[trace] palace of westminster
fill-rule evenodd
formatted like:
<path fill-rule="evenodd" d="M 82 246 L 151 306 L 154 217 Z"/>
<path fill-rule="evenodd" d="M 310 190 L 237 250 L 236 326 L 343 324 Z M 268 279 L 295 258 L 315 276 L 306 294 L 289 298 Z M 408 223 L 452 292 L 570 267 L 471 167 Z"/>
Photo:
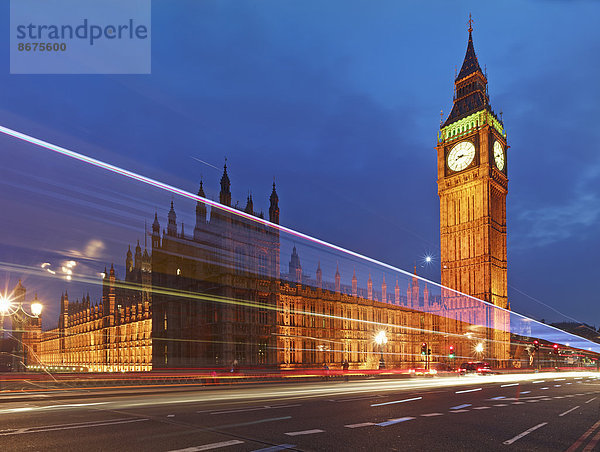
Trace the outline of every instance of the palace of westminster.
<path fill-rule="evenodd" d="M 260 218 L 249 195 L 242 216 L 197 202 L 195 226 L 191 235 L 179 229 L 173 201 L 163 231 L 156 213 L 152 227 L 150 249 L 127 250 L 124 279 L 118 279 L 113 266 L 104 272 L 101 301 L 93 303 L 88 295 L 74 302 L 65 291 L 61 298 L 58 328 L 42 332 L 40 319 L 31 320 L 23 337 L 27 366 L 77 366 L 90 371 L 141 371 L 171 368 L 212 368 L 229 366 L 237 360 L 240 366 L 288 369 L 338 365 L 347 360 L 351 369 L 375 369 L 380 363 L 380 352 L 388 368 L 423 367 L 422 345 L 431 350 L 431 360 L 446 362 L 450 345 L 460 359 L 473 356 L 473 333 L 486 344 L 484 358 L 504 367 L 516 354 L 510 347 L 506 249 L 507 141 L 502 122 L 491 109 L 487 88 L 487 79 L 477 60 L 470 27 L 465 59 L 456 78 L 453 108 L 439 131 L 437 141 L 438 193 L 440 198 L 441 284 L 462 294 L 444 289 L 440 295 L 431 296 L 427 286 L 415 276 L 401 290 L 396 280 L 388 288 L 384 277 L 380 287 L 373 287 L 371 276 L 353 274 L 351 285 L 342 285 L 339 268 L 315 268 L 312 272 L 303 267 L 295 245 L 285 274 L 281 269 L 280 231 L 250 217 Z M 220 184 L 219 204 L 232 207 L 230 182 L 225 165 Z M 279 225 L 279 199 L 273 183 L 268 216 L 269 222 Z M 382 347 L 373 340 L 380 330 L 385 330 L 389 341 Z M 358 279 L 367 280 L 366 289 L 359 288 Z M 198 195 L 205 198 L 201 182 Z"/>

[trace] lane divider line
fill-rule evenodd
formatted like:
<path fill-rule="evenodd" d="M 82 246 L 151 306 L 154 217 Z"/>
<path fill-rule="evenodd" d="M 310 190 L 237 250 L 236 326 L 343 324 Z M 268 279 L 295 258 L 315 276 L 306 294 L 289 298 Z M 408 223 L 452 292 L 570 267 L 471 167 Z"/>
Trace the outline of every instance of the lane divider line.
<path fill-rule="evenodd" d="M 313 429 L 309 430 L 300 431 L 292 432 L 286 432 L 285 435 L 291 436 L 310 435 L 310 434 L 323 433 L 324 431 L 325 430 L 317 429 Z"/>
<path fill-rule="evenodd" d="M 415 398 L 405 399 L 403 400 L 393 401 L 375 404 L 371 404 L 370 406 L 373 407 L 382 406 L 386 405 L 395 404 L 413 401 L 420 400 L 423 398 L 421 397 L 417 397 Z"/>
<path fill-rule="evenodd" d="M 503 444 L 508 445 L 512 444 L 513 443 L 534 431 L 548 424 L 547 422 L 544 422 L 533 427 L 508 440 L 504 441 Z"/>
<path fill-rule="evenodd" d="M 376 425 L 375 423 L 369 422 L 363 422 L 365 423 L 361 423 L 355 424 L 345 425 L 346 428 L 351 428 L 351 429 L 355 428 L 359 428 L 363 427 Z"/>
<path fill-rule="evenodd" d="M 597 398 L 598 397 L 593 397 L 593 398 L 585 402 L 586 404 L 591 402 Z"/>
<path fill-rule="evenodd" d="M 457 394 L 473 392 L 477 391 L 481 391 L 483 389 L 481 388 L 475 388 L 477 389 L 473 389 L 458 391 L 454 392 Z"/>
<path fill-rule="evenodd" d="M 172 450 L 168 452 L 193 452 L 209 450 L 224 447 L 241 444 L 245 442 L 238 440 L 231 440 L 227 441 L 196 446 L 191 447 L 182 449 Z"/>
<path fill-rule="evenodd" d="M 460 410 L 460 409 L 472 406 L 472 404 L 463 404 L 453 407 L 449 408 L 452 410 Z"/>
<path fill-rule="evenodd" d="M 270 447 L 255 450 L 252 452 L 276 452 L 278 451 L 292 449 L 297 447 L 296 445 L 288 444 L 280 444 L 282 445 L 278 445 Z"/>
<path fill-rule="evenodd" d="M 575 407 L 568 410 L 560 414 L 559 413 L 559 417 L 561 417 L 579 408 L 581 406 L 575 406 Z"/>
<path fill-rule="evenodd" d="M 401 417 L 403 418 L 391 419 L 385 422 L 379 423 L 376 425 L 381 426 L 387 426 L 412 420 L 416 419 L 413 417 Z"/>

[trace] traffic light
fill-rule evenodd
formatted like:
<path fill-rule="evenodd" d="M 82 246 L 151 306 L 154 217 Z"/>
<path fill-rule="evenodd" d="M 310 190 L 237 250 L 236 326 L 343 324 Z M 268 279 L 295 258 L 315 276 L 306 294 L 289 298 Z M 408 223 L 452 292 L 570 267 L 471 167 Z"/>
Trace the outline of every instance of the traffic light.
<path fill-rule="evenodd" d="M 422 343 L 421 349 L 421 353 L 422 355 L 426 355 L 427 353 L 427 343 Z"/>
<path fill-rule="evenodd" d="M 559 348 L 558 344 L 554 344 L 553 347 L 554 353 L 557 354 L 559 353 Z"/>
<path fill-rule="evenodd" d="M 450 345 L 449 350 L 449 358 L 453 359 L 455 357 L 454 346 L 452 345 Z"/>
<path fill-rule="evenodd" d="M 540 344 L 538 340 L 534 340 L 533 345 L 534 345 L 534 349 L 535 351 L 539 351 L 540 347 Z"/>

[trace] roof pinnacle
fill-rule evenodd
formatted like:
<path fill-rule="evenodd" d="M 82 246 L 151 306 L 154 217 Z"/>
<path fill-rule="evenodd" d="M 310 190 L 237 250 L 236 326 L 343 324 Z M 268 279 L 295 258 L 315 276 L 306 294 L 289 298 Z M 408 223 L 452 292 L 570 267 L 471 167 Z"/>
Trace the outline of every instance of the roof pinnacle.
<path fill-rule="evenodd" d="M 470 34 L 473 30 L 472 25 L 473 22 L 472 17 L 470 12 L 469 15 L 469 22 L 468 20 L 469 25 L 469 29 L 468 30 Z"/>

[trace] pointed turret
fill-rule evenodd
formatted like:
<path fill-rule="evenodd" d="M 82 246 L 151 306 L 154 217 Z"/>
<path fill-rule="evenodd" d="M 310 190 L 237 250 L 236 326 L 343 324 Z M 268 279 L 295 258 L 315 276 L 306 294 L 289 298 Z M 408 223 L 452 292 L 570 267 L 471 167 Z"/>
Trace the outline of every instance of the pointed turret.
<path fill-rule="evenodd" d="M 339 272 L 339 264 L 340 263 L 336 264 L 335 283 L 335 289 L 336 293 L 340 293 L 341 291 L 341 276 Z"/>
<path fill-rule="evenodd" d="M 269 219 L 270 223 L 279 224 L 279 219 L 280 213 L 278 205 L 278 196 L 276 190 L 275 182 L 273 182 L 272 192 L 270 198 Z"/>
<path fill-rule="evenodd" d="M 470 19 L 470 26 L 468 30 L 469 35 L 465 57 L 463 63 L 456 80 L 462 79 L 476 72 L 482 73 L 475 51 L 472 36 L 472 22 Z"/>
<path fill-rule="evenodd" d="M 396 279 L 395 290 L 395 304 L 398 305 L 400 304 L 400 290 L 398 282 L 398 279 Z"/>
<path fill-rule="evenodd" d="M 137 271 L 138 270 L 141 268 L 141 260 L 142 256 L 140 244 L 138 238 L 137 243 L 135 250 L 135 262 L 134 267 Z"/>
<path fill-rule="evenodd" d="M 478 61 L 474 47 L 472 35 L 472 20 L 470 19 L 469 34 L 466 53 L 463 63 L 459 72 L 455 79 L 455 88 L 454 103 L 451 111 L 446 121 L 442 124 L 441 129 L 445 127 L 482 110 L 487 110 L 493 114 L 489 101 L 487 90 L 487 76 L 482 71 Z M 460 129 L 448 131 L 453 136 L 464 132 L 462 124 Z M 477 126 L 481 125 L 478 118 L 473 118 L 473 126 Z"/>
<path fill-rule="evenodd" d="M 168 218 L 167 235 L 175 237 L 177 235 L 177 231 L 176 214 L 174 210 L 173 200 L 172 202 L 171 200 L 171 205 L 170 210 L 168 214 Z"/>
<path fill-rule="evenodd" d="M 382 302 L 387 303 L 387 287 L 385 279 L 385 275 L 383 275 L 382 286 L 382 290 L 381 288 L 382 293 L 381 300 Z"/>
<path fill-rule="evenodd" d="M 225 163 L 223 174 L 220 182 L 221 186 L 220 196 L 219 194 L 220 203 L 227 206 L 231 206 L 231 195 L 230 188 L 231 184 L 227 172 L 227 166 Z"/>
<path fill-rule="evenodd" d="M 300 262 L 299 256 L 297 252 L 296 248 L 294 245 L 289 266 L 289 276 L 291 280 L 301 283 L 302 281 L 302 268 Z"/>
<path fill-rule="evenodd" d="M 205 204 L 201 201 L 197 201 L 196 208 L 196 222 L 194 230 L 194 239 L 199 240 L 202 231 L 206 223 L 207 215 L 207 209 Z M 203 198 L 206 198 L 203 188 L 203 183 L 201 179 L 199 189 L 197 195 Z"/>
<path fill-rule="evenodd" d="M 152 248 L 156 248 L 160 247 L 160 224 L 157 217 L 157 212 L 155 212 L 155 216 L 154 221 L 152 225 Z"/>
<path fill-rule="evenodd" d="M 320 266 L 320 262 L 319 260 L 317 270 L 316 270 L 317 288 L 322 288 L 322 271 Z"/>
<path fill-rule="evenodd" d="M 357 285 L 357 281 L 356 272 L 355 268 L 354 268 L 352 280 L 352 295 L 353 297 L 357 297 L 358 296 Z"/>
<path fill-rule="evenodd" d="M 369 300 L 372 300 L 373 298 L 373 285 L 370 273 L 369 274 L 369 275 L 367 283 L 367 296 Z"/>
<path fill-rule="evenodd" d="M 254 214 L 253 203 L 252 195 L 250 193 L 247 198 L 247 203 L 244 211 L 249 214 L 252 215 Z"/>
<path fill-rule="evenodd" d="M 129 245 L 128 248 L 126 259 L 126 268 L 127 272 L 131 272 L 133 269 L 133 256 Z"/>

